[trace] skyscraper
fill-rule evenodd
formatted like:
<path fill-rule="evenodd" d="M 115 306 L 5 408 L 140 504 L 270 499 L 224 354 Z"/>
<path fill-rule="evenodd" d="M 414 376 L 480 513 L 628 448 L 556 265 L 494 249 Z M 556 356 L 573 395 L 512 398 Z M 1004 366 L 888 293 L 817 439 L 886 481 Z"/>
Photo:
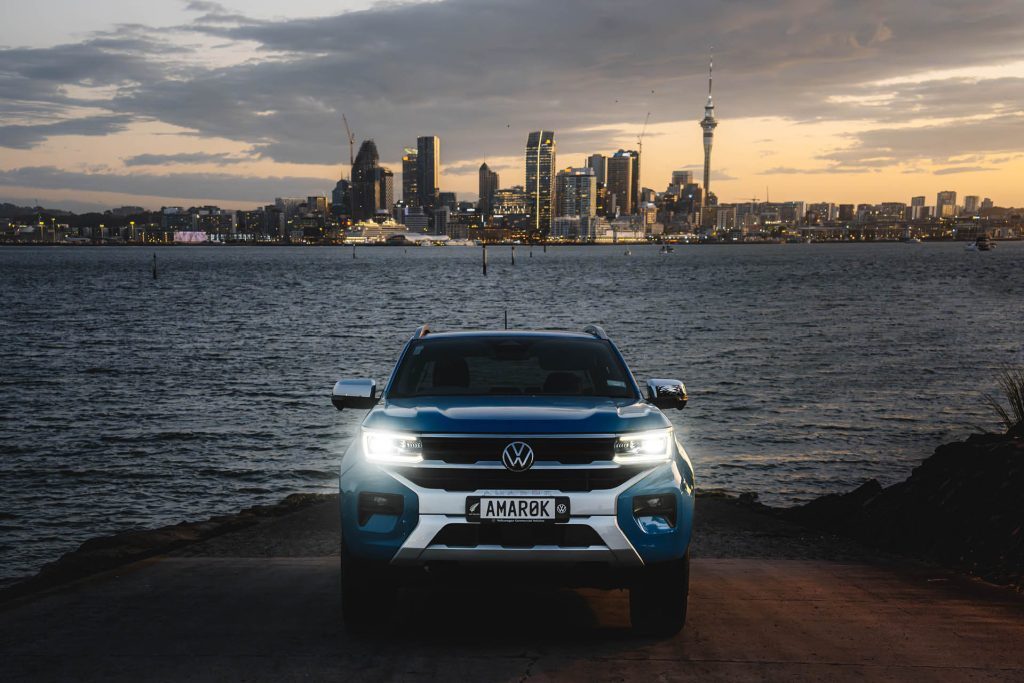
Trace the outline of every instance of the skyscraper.
<path fill-rule="evenodd" d="M 684 186 L 693 182 L 693 175 L 692 171 L 686 170 L 677 170 L 672 172 L 671 177 L 671 184 L 673 185 Z"/>
<path fill-rule="evenodd" d="M 594 170 L 588 166 L 580 168 L 569 168 L 558 172 L 556 178 L 557 194 L 557 216 L 575 216 L 585 219 L 595 218 L 597 210 L 597 182 Z"/>
<path fill-rule="evenodd" d="M 440 172 L 439 168 L 440 158 L 440 142 L 438 136 L 422 136 L 417 138 L 417 171 L 416 180 L 419 199 L 418 204 L 426 209 L 433 209 L 437 203 L 437 196 L 440 190 Z"/>
<path fill-rule="evenodd" d="M 553 192 L 554 188 L 553 177 L 556 156 L 554 131 L 536 131 L 529 134 L 526 150 L 526 191 L 530 199 L 530 211 L 533 221 L 533 230 L 540 235 L 546 235 L 550 230 L 552 219 Z"/>
<path fill-rule="evenodd" d="M 419 207 L 419 200 L 417 180 L 418 170 L 417 164 L 418 156 L 418 150 L 415 148 L 406 147 L 403 149 L 402 166 L 402 198 L 407 207 Z"/>
<path fill-rule="evenodd" d="M 700 124 L 703 130 L 704 162 L 704 193 L 703 210 L 705 215 L 702 224 L 707 225 L 710 221 L 711 212 L 710 205 L 710 187 L 711 155 L 714 131 L 718 124 L 714 114 L 714 106 L 712 96 L 712 81 L 713 59 L 709 63 L 708 94 L 705 109 L 705 114 Z"/>
<path fill-rule="evenodd" d="M 956 207 L 957 193 L 954 191 L 941 191 L 937 194 L 936 209 L 936 216 L 940 218 L 947 217 L 951 217 L 956 215 Z"/>
<path fill-rule="evenodd" d="M 621 151 L 606 160 L 607 187 L 608 199 L 605 205 L 607 216 L 612 217 L 616 215 L 628 215 L 632 213 L 635 207 L 634 200 L 634 178 L 633 174 L 634 166 L 634 158 Z"/>
<path fill-rule="evenodd" d="M 586 165 L 594 170 L 597 182 L 601 184 L 606 184 L 606 158 L 601 154 L 594 154 L 587 157 L 586 161 Z"/>
<path fill-rule="evenodd" d="M 494 193 L 499 187 L 499 178 L 497 173 L 490 170 L 487 164 L 483 162 L 479 169 L 479 211 L 483 216 L 487 216 L 491 215 L 492 207 L 492 201 Z"/>
<path fill-rule="evenodd" d="M 379 165 L 379 155 L 374 141 L 370 139 L 363 142 L 353 164 L 351 178 L 351 207 L 353 219 L 359 221 L 372 219 L 379 211 L 389 212 L 393 199 L 393 172 Z"/>
<path fill-rule="evenodd" d="M 332 191 L 331 200 L 331 213 L 335 216 L 349 216 L 351 212 L 351 183 L 342 177 L 336 184 Z"/>
<path fill-rule="evenodd" d="M 980 202 L 981 204 L 980 196 L 974 195 L 969 195 L 964 197 L 964 212 L 972 215 L 978 212 L 980 208 Z"/>
<path fill-rule="evenodd" d="M 927 217 L 926 205 L 925 204 L 926 199 L 925 196 L 915 196 L 911 198 L 910 212 L 909 216 L 911 220 L 919 220 Z"/>

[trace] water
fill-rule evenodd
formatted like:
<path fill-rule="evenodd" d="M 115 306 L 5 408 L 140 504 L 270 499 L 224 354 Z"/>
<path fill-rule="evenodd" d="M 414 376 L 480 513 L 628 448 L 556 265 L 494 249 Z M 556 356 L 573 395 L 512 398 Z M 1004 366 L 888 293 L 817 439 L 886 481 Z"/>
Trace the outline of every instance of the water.
<path fill-rule="evenodd" d="M 1024 243 L 1001 243 L 993 253 L 968 253 L 958 244 L 781 245 L 681 247 L 664 256 L 656 248 L 584 247 L 517 249 L 514 267 L 507 247 L 489 248 L 490 276 L 481 278 L 479 248 L 361 248 L 353 261 L 349 248 L 157 248 L 160 278 L 151 277 L 152 248 L 0 248 L 0 577 L 24 575 L 90 537 L 134 527 L 151 527 L 224 513 L 299 491 L 334 491 L 340 457 L 362 414 L 332 409 L 328 391 L 339 376 L 385 378 L 405 340 L 424 321 L 440 329 L 501 327 L 506 306 L 511 327 L 577 329 L 596 321 L 618 342 L 637 377 L 679 377 L 690 388 L 690 407 L 671 415 L 695 464 L 699 486 L 757 492 L 769 503 L 788 504 L 852 487 L 871 477 L 896 482 L 941 442 L 966 435 L 971 423 L 995 426 L 983 399 L 1001 365 L 1024 361 Z"/>

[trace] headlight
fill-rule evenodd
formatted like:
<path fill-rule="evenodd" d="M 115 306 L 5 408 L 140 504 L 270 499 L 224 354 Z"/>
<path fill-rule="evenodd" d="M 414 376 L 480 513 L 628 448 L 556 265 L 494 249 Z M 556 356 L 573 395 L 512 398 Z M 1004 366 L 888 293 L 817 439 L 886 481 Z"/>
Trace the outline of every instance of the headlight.
<path fill-rule="evenodd" d="M 614 461 L 619 464 L 632 464 L 653 463 L 666 461 L 671 457 L 672 429 L 644 432 L 639 432 L 621 435 L 615 443 L 614 452 Z"/>
<path fill-rule="evenodd" d="M 363 430 L 363 451 L 367 460 L 373 462 L 397 464 L 414 464 L 422 462 L 422 443 L 417 436 L 381 431 Z"/>

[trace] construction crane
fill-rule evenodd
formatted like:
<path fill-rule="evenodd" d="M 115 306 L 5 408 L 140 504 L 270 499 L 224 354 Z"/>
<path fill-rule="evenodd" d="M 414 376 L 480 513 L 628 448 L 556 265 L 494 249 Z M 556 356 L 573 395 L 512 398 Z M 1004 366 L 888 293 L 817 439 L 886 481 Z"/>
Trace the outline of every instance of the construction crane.
<path fill-rule="evenodd" d="M 343 113 L 343 120 L 350 152 L 350 166 L 354 164 L 354 149 L 355 137 L 352 133 L 348 124 L 346 116 Z"/>
<path fill-rule="evenodd" d="M 651 114 L 652 113 L 648 112 L 645 119 L 643 126 L 640 133 L 637 138 L 638 152 L 642 156 L 642 143 Z"/>

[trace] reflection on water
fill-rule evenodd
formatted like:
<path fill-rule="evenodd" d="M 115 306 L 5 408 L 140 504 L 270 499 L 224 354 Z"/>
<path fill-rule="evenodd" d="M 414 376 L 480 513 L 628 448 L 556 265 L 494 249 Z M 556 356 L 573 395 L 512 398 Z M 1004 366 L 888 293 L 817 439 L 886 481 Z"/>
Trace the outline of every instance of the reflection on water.
<path fill-rule="evenodd" d="M 578 329 L 590 321 L 604 325 L 640 378 L 677 377 L 686 381 L 692 401 L 685 411 L 670 414 L 696 466 L 699 486 L 758 492 L 769 502 L 784 504 L 851 487 L 870 477 L 896 481 L 940 442 L 964 434 L 970 424 L 993 424 L 979 395 L 993 388 L 998 366 L 1024 360 L 1024 243 L 1001 243 L 993 253 L 967 253 L 957 244 L 790 245 L 681 247 L 662 255 L 656 247 L 620 248 L 519 248 L 513 267 L 506 247 L 489 247 L 489 277 L 481 277 L 479 248 L 360 248 L 354 260 L 348 248 L 160 248 L 160 279 L 150 277 L 151 250 L 140 248 L 11 248 L 0 250 L 0 346 L 0 576 L 26 573 L 89 537 L 133 526 L 156 526 L 279 499 L 290 492 L 335 489 L 337 463 L 362 414 L 334 412 L 327 395 L 338 376 L 385 377 L 413 329 L 426 320 L 436 329 L 500 328 L 507 307 L 511 327 Z"/>

